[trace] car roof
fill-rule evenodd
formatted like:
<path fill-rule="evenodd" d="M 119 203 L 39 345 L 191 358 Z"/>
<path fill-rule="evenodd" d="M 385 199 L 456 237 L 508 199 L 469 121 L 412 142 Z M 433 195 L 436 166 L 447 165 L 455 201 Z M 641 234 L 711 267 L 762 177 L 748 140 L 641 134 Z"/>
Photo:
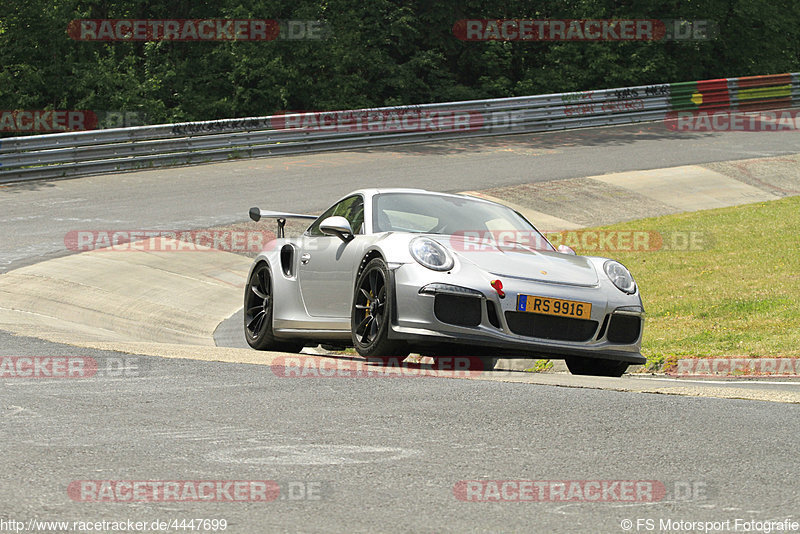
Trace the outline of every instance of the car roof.
<path fill-rule="evenodd" d="M 341 198 L 346 198 L 355 194 L 361 194 L 367 197 L 390 193 L 406 193 L 423 194 L 439 196 L 444 196 L 458 198 L 465 198 L 491 204 L 495 204 L 494 202 L 474 196 L 465 194 L 456 194 L 433 191 L 417 188 L 366 188 L 354 191 Z"/>

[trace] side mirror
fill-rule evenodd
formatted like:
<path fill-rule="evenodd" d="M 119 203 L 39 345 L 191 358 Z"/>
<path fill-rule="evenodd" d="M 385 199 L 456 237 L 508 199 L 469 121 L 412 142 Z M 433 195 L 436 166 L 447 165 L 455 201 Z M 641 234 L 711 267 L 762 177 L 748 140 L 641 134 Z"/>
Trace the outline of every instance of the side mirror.
<path fill-rule="evenodd" d="M 338 216 L 333 216 L 325 219 L 321 222 L 319 227 L 321 232 L 326 235 L 334 235 L 338 237 L 344 242 L 348 242 L 354 238 L 352 229 L 348 221 L 344 217 Z"/>
<path fill-rule="evenodd" d="M 572 255 L 576 255 L 576 253 L 571 247 L 562 244 L 558 246 L 557 250 L 559 253 Z"/>

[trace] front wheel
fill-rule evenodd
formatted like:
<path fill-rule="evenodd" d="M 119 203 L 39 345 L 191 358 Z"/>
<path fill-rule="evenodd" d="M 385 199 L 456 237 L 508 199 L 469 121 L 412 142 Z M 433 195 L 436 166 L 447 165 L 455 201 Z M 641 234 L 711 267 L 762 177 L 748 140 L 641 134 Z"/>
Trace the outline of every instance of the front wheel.
<path fill-rule="evenodd" d="M 565 357 L 566 366 L 573 375 L 588 375 L 614 377 L 620 377 L 624 374 L 630 364 L 626 362 L 612 360 L 581 357 Z"/>
<path fill-rule="evenodd" d="M 356 284 L 351 315 L 351 332 L 353 344 L 359 354 L 367 358 L 379 358 L 383 359 L 391 357 L 408 356 L 408 350 L 405 343 L 388 339 L 389 326 L 392 304 L 392 292 L 388 284 L 388 268 L 382 258 L 375 258 L 368 263 L 359 277 Z"/>
<path fill-rule="evenodd" d="M 269 267 L 266 263 L 260 263 L 253 271 L 245 288 L 244 303 L 244 332 L 247 343 L 256 350 L 266 350 L 286 352 L 300 352 L 304 344 L 289 342 L 280 342 L 275 339 L 272 328 L 273 295 L 272 286 L 272 279 Z"/>

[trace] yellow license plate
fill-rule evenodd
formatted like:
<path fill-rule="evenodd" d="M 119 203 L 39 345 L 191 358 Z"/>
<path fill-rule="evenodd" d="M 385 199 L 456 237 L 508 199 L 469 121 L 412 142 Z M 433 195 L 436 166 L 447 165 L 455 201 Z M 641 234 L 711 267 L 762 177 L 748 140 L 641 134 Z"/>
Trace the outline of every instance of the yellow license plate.
<path fill-rule="evenodd" d="M 536 296 L 520 294 L 517 298 L 517 311 L 521 311 L 566 317 L 584 319 L 589 319 L 591 314 L 591 303 Z"/>

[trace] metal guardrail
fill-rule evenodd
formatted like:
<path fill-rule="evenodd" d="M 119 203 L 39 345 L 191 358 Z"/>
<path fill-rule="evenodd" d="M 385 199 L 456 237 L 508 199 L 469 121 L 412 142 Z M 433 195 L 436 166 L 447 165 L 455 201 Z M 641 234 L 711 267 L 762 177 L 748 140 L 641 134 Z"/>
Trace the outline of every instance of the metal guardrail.
<path fill-rule="evenodd" d="M 63 177 L 274 155 L 361 148 L 503 134 L 536 132 L 661 120 L 681 111 L 760 110 L 800 106 L 800 73 L 686 82 L 535 96 L 329 112 L 299 112 L 271 116 L 38 135 L 0 139 L 0 183 Z"/>

